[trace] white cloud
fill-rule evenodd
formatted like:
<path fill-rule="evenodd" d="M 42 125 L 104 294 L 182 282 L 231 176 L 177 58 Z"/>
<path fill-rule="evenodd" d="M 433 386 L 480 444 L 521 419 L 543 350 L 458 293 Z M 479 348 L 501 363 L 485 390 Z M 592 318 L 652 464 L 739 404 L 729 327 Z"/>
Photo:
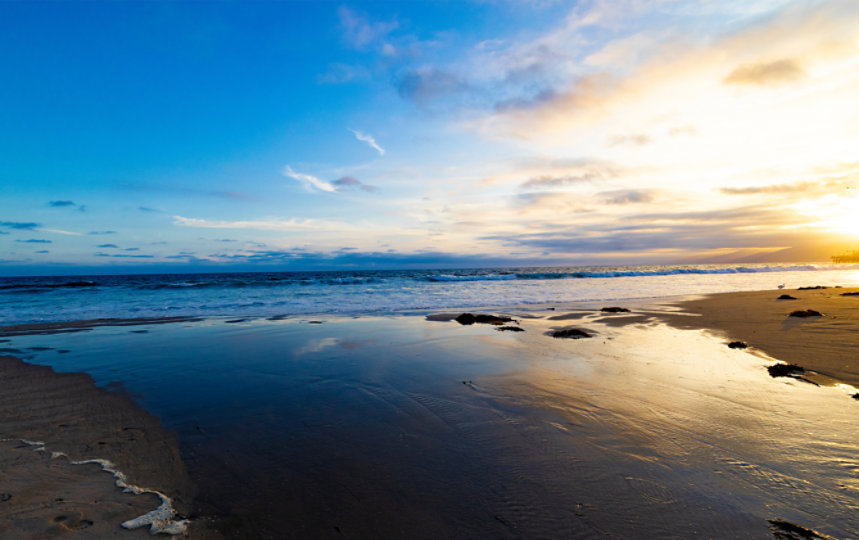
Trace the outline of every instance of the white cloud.
<path fill-rule="evenodd" d="M 286 176 L 302 182 L 307 190 L 312 192 L 314 188 L 318 190 L 329 192 L 335 192 L 336 188 L 329 183 L 311 175 L 299 173 L 295 171 L 288 165 L 283 169 L 282 173 Z"/>
<path fill-rule="evenodd" d="M 37 229 L 39 230 L 59 234 L 65 235 L 76 236 L 82 236 L 82 233 L 75 232 L 58 229 L 42 228 Z"/>
<path fill-rule="evenodd" d="M 331 222 L 308 219 L 298 219 L 294 218 L 287 220 L 274 218 L 257 221 L 218 221 L 195 218 L 191 218 L 180 216 L 173 216 L 175 225 L 200 228 L 223 229 L 247 229 L 281 231 L 303 231 L 327 229 L 332 228 L 335 224 Z"/>
<path fill-rule="evenodd" d="M 360 131 L 349 129 L 359 141 L 365 142 L 371 147 L 378 151 L 381 156 L 385 155 L 385 149 L 380 146 L 376 141 L 372 135 L 364 133 Z"/>

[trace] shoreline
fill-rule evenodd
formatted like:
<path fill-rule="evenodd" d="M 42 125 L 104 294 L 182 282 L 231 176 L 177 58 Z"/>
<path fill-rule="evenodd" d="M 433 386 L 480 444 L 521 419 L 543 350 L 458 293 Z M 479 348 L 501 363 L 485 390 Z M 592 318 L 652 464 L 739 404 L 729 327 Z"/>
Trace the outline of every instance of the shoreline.
<path fill-rule="evenodd" d="M 845 383 L 859 391 L 859 357 L 855 356 L 859 348 L 859 287 L 830 288 L 783 289 L 713 294 L 694 299 L 666 302 L 667 307 L 678 310 L 653 313 L 655 318 L 675 328 L 705 330 L 729 341 L 741 341 L 752 350 L 759 350 L 774 359 L 806 369 L 805 377 L 817 384 L 829 386 Z M 790 313 L 813 309 L 821 316 L 795 317 Z M 795 299 L 779 299 L 784 294 Z"/>
<path fill-rule="evenodd" d="M 0 461 L 4 478 L 0 522 L 10 522 L 2 529 L 13 527 L 24 539 L 48 536 L 67 530 L 100 537 L 139 532 L 149 536 L 149 526 L 166 533 L 184 534 L 185 517 L 191 510 L 194 487 L 181 459 L 175 436 L 162 426 L 160 420 L 139 407 L 124 393 L 97 388 L 90 376 L 83 373 L 58 373 L 49 367 L 30 363 L 12 356 L 0 356 Z M 196 527 L 192 525 L 188 538 L 197 538 Z"/>

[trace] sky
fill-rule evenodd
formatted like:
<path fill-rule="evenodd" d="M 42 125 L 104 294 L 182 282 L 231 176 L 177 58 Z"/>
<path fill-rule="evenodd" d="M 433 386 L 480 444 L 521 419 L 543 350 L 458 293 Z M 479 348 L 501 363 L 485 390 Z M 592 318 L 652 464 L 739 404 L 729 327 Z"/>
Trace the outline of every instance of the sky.
<path fill-rule="evenodd" d="M 859 2 L 763 0 L 663 1 L 442 0 L 427 2 L 1 2 L 0 12 L 0 275 L 96 272 L 347 269 L 824 260 L 859 244 Z"/>

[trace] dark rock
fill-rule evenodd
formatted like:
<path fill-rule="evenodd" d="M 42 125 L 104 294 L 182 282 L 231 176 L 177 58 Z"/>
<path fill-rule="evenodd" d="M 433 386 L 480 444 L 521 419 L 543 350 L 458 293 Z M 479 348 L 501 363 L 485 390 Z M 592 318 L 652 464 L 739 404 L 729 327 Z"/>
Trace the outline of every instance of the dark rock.
<path fill-rule="evenodd" d="M 524 330 L 523 328 L 516 326 L 500 326 L 496 328 L 496 330 L 501 331 L 523 332 Z"/>
<path fill-rule="evenodd" d="M 808 309 L 806 310 L 798 310 L 791 312 L 789 316 L 792 317 L 806 318 L 809 317 L 818 317 L 823 315 L 821 313 L 815 310 Z"/>
<path fill-rule="evenodd" d="M 626 313 L 630 312 L 630 310 L 626 308 L 620 307 L 603 307 L 602 309 L 601 307 L 601 312 L 614 313 L 619 313 L 623 312 Z"/>
<path fill-rule="evenodd" d="M 732 349 L 745 349 L 749 346 L 744 342 L 740 341 L 733 341 L 729 343 L 728 342 L 728 347 Z"/>
<path fill-rule="evenodd" d="M 458 323 L 462 325 L 471 325 L 475 323 L 476 319 L 474 315 L 469 313 L 464 313 L 454 318 Z"/>
<path fill-rule="evenodd" d="M 462 325 L 471 325 L 475 323 L 499 325 L 513 321 L 513 319 L 508 317 L 501 317 L 493 315 L 480 314 L 476 315 L 469 313 L 463 313 L 455 318 L 456 321 Z"/>
<path fill-rule="evenodd" d="M 818 539 L 823 540 L 828 537 L 822 535 L 814 530 L 780 519 L 768 520 L 770 524 L 770 529 L 774 537 L 780 540 L 811 540 Z"/>
<path fill-rule="evenodd" d="M 859 393 L 857 393 L 852 396 L 854 400 L 859 400 Z"/>
<path fill-rule="evenodd" d="M 589 333 L 577 328 L 569 329 L 554 331 L 551 335 L 555 338 L 568 338 L 573 339 L 588 338 L 593 337 Z"/>
<path fill-rule="evenodd" d="M 821 286 L 817 285 L 819 286 L 814 286 L 800 287 L 796 290 L 816 290 L 826 289 L 830 288 L 826 286 Z"/>
<path fill-rule="evenodd" d="M 856 292 L 851 292 L 841 293 L 841 296 L 859 296 L 859 291 L 854 291 Z"/>
<path fill-rule="evenodd" d="M 4 492 L 5 493 L 0 493 L 0 502 L 4 502 L 9 501 L 12 497 L 12 495 Z"/>
<path fill-rule="evenodd" d="M 325 322 L 323 321 L 315 320 L 311 320 L 307 322 L 309 323 L 307 324 L 322 324 Z"/>
<path fill-rule="evenodd" d="M 777 300 L 796 300 L 797 298 L 787 294 L 783 294 L 777 298 L 779 299 Z"/>
<path fill-rule="evenodd" d="M 790 364 L 775 364 L 767 367 L 767 369 L 771 377 L 785 377 L 792 376 L 804 373 L 806 371 L 801 366 Z"/>

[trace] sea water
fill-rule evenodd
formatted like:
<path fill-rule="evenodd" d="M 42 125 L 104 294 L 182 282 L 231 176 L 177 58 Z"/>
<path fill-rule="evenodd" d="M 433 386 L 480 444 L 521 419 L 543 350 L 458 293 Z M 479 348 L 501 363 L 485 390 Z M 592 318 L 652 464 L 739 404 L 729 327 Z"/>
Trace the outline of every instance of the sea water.
<path fill-rule="evenodd" d="M 773 289 L 777 287 L 859 285 L 859 265 L 687 265 L 454 269 L 432 270 L 379 270 L 312 272 L 271 272 L 28 277 L 0 277 L 0 325 L 96 319 L 183 316 L 256 316 L 334 314 L 381 314 L 420 310 L 537 304 L 582 301 L 624 300 L 748 290 Z"/>

